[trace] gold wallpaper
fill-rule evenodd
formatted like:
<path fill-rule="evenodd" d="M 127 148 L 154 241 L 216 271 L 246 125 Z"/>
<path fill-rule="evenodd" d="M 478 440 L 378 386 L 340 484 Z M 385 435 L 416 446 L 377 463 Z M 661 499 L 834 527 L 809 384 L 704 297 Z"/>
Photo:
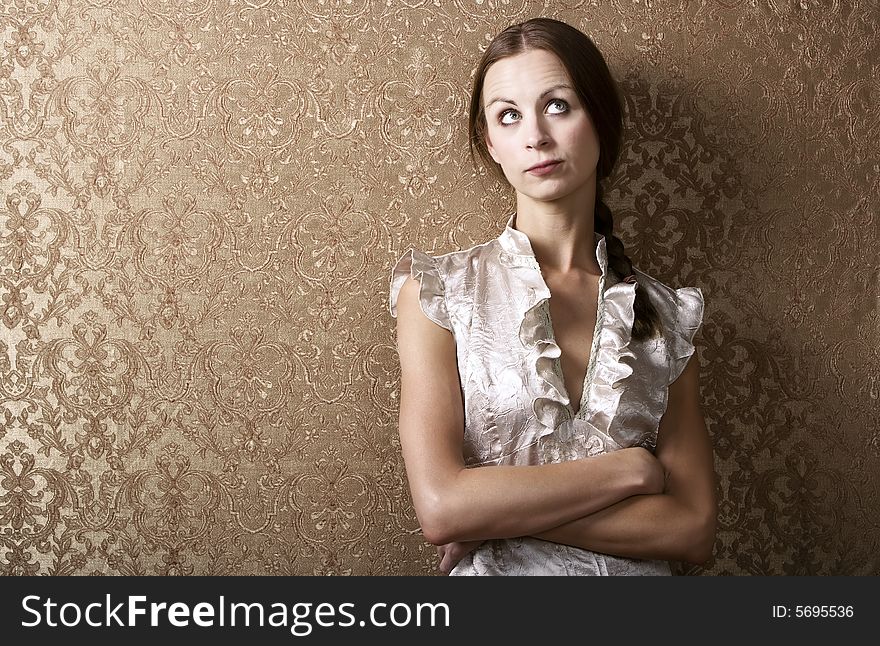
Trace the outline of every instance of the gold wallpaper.
<path fill-rule="evenodd" d="M 626 95 L 627 133 L 620 164 L 606 188 L 616 227 L 637 267 L 672 285 L 701 287 L 706 299 L 705 324 L 698 336 L 703 400 L 720 478 L 720 524 L 714 559 L 703 568 L 677 568 L 687 574 L 880 574 L 880 345 L 878 247 L 880 9 L 876 0 L 728 2 L 458 0 L 3 0 L 0 12 L 0 187 L 0 572 L 15 575 L 46 574 L 435 574 L 437 555 L 422 539 L 409 498 L 396 430 L 399 368 L 387 301 L 391 264 L 410 246 L 441 254 L 498 236 L 513 203 L 504 188 L 470 167 L 465 132 L 469 82 L 482 46 L 505 25 L 542 14 L 566 20 L 592 35 Z"/>

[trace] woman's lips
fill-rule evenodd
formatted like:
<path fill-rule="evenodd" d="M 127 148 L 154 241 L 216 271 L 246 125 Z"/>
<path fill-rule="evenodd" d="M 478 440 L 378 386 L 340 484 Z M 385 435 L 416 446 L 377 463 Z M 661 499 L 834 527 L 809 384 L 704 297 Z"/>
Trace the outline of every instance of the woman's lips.
<path fill-rule="evenodd" d="M 563 162 L 557 161 L 545 165 L 529 169 L 527 172 L 539 176 L 543 176 L 554 172 L 557 167 Z"/>

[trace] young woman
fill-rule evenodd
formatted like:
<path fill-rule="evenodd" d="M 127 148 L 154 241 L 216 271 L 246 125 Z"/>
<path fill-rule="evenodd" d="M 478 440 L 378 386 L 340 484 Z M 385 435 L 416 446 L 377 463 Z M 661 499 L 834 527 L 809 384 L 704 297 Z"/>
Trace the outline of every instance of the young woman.
<path fill-rule="evenodd" d="M 541 17 L 507 28 L 493 40 L 479 63 L 470 100 L 470 150 L 507 181 L 516 194 L 516 208 L 499 237 L 469 249 L 433 257 L 412 248 L 393 267 L 389 310 L 396 319 L 401 375 L 399 431 L 412 499 L 425 539 L 438 547 L 441 571 L 455 575 L 590 574 L 670 574 L 669 560 L 700 564 L 711 558 L 717 513 L 712 449 L 699 402 L 699 365 L 692 340 L 703 320 L 703 293 L 693 286 L 674 290 L 633 267 L 613 229 L 612 213 L 602 200 L 600 181 L 612 171 L 621 145 L 622 110 L 617 88 L 600 52 L 586 35 L 565 23 Z"/>

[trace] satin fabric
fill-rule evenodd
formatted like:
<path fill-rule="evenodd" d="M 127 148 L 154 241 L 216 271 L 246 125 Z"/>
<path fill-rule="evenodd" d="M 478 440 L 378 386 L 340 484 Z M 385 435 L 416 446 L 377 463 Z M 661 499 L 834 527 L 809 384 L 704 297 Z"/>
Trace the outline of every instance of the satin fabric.
<path fill-rule="evenodd" d="M 668 387 L 681 373 L 694 350 L 693 339 L 703 320 L 703 295 L 697 287 L 672 288 L 634 268 L 636 282 L 647 292 L 660 315 L 663 331 L 659 336 L 639 342 L 631 338 L 636 284 L 621 280 L 608 265 L 605 236 L 594 232 L 596 257 L 601 270 L 596 325 L 579 411 L 575 414 L 565 387 L 549 307 L 550 294 L 527 235 L 516 229 L 514 212 L 499 237 L 471 248 L 434 257 L 410 248 L 393 266 L 388 309 L 394 318 L 399 290 L 409 275 L 420 282 L 420 305 L 428 318 L 454 334 L 459 374 L 464 400 L 464 460 L 467 467 L 555 463 L 634 446 L 655 450 L 659 422 L 667 406 Z M 550 575 L 670 574 L 667 562 L 620 558 L 528 537 L 487 541 L 458 564 L 451 575 Z"/>

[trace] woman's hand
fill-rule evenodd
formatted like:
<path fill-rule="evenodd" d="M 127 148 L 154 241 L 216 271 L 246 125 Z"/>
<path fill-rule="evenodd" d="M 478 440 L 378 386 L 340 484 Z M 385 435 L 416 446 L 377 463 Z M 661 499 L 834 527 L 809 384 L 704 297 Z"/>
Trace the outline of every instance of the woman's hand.
<path fill-rule="evenodd" d="M 485 541 L 482 540 L 473 540 L 475 541 L 453 542 L 437 546 L 437 552 L 441 559 L 439 566 L 441 572 L 448 575 L 458 562 L 466 555 L 475 549 Z"/>
<path fill-rule="evenodd" d="M 628 465 L 628 469 L 639 477 L 639 485 L 636 493 L 643 494 L 659 494 L 664 492 L 668 476 L 666 469 L 653 453 L 642 447 L 633 447 L 619 450 L 621 456 L 626 458 Z"/>

